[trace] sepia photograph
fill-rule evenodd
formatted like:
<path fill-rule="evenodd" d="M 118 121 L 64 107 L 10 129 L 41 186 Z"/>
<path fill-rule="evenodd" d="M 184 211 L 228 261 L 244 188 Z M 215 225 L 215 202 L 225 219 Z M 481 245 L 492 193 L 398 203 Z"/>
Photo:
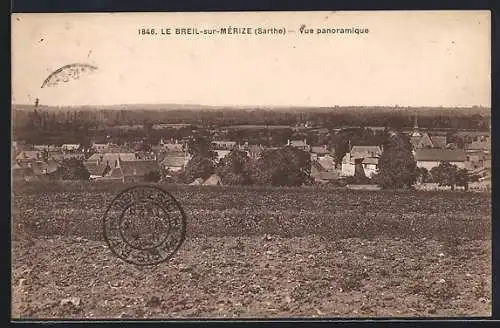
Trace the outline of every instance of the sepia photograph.
<path fill-rule="evenodd" d="M 492 316 L 491 79 L 491 15 L 489 11 L 313 11 L 309 12 L 19 13 L 11 14 L 11 320 L 203 319 L 398 318 L 480 318 Z"/>

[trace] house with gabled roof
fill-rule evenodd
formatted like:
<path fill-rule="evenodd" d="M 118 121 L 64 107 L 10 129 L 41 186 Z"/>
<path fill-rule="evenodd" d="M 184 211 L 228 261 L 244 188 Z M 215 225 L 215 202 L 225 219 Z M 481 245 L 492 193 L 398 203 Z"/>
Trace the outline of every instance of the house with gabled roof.
<path fill-rule="evenodd" d="M 291 146 L 307 152 L 310 152 L 311 148 L 311 146 L 307 144 L 307 140 L 305 139 L 301 140 L 288 140 L 287 142 L 287 146 Z"/>
<path fill-rule="evenodd" d="M 319 161 L 314 160 L 312 161 L 311 162 L 311 177 L 313 177 L 316 182 L 325 183 L 330 181 L 339 179 L 340 177 L 340 172 L 337 171 L 332 167 L 327 168 L 322 165 Z"/>
<path fill-rule="evenodd" d="M 425 168 L 430 171 L 433 167 L 437 167 L 442 162 L 448 162 L 453 165 L 455 165 L 459 168 L 466 168 L 466 152 L 462 149 L 417 149 L 414 153 L 414 157 L 418 166 L 416 167 Z"/>
<path fill-rule="evenodd" d="M 211 143 L 215 150 L 231 150 L 236 148 L 237 147 L 237 143 L 234 141 L 221 140 L 219 141 L 212 141 Z"/>
<path fill-rule="evenodd" d="M 470 142 L 465 145 L 466 152 L 482 151 L 486 153 L 490 153 L 491 151 L 491 143 L 489 139 L 482 139 L 484 140 L 479 140 Z"/>
<path fill-rule="evenodd" d="M 159 162 L 160 167 L 164 169 L 169 171 L 176 172 L 180 171 L 185 168 L 192 156 L 184 152 L 170 152 L 160 155 Z"/>
<path fill-rule="evenodd" d="M 351 148 L 350 152 L 349 152 L 351 157 L 354 158 L 359 159 L 369 157 L 380 157 L 382 153 L 382 151 L 381 147 L 377 146 L 358 146 L 356 145 Z"/>
<path fill-rule="evenodd" d="M 432 148 L 439 148 L 443 149 L 446 148 L 447 144 L 447 138 L 446 136 L 442 136 L 436 135 L 430 137 L 432 144 Z"/>
<path fill-rule="evenodd" d="M 119 164 L 123 178 L 123 182 L 137 182 L 144 181 L 146 175 L 152 172 L 158 172 L 159 168 L 155 160 L 146 160 L 124 161 L 119 160 Z"/>
<path fill-rule="evenodd" d="M 410 142 L 413 148 L 413 149 L 432 148 L 434 147 L 432 140 L 427 133 L 420 133 L 417 135 L 412 135 L 410 138 Z"/>
<path fill-rule="evenodd" d="M 378 164 L 379 158 L 382 154 L 382 148 L 378 146 L 353 146 L 350 151 L 345 154 L 342 160 L 342 176 L 355 176 L 356 164 L 362 167 L 366 176 L 370 178 L 378 172 Z"/>

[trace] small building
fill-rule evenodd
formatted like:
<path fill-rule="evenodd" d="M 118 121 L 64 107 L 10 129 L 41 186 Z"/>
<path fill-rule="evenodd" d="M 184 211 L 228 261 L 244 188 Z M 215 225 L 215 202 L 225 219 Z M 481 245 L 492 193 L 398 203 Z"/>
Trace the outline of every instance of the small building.
<path fill-rule="evenodd" d="M 346 153 L 342 160 L 342 171 L 341 176 L 354 176 L 356 169 L 356 164 L 362 167 L 365 174 L 369 179 L 378 172 L 378 166 L 379 158 L 382 154 L 382 149 L 378 146 L 353 146 L 350 152 Z"/>
<path fill-rule="evenodd" d="M 379 158 L 373 157 L 367 157 L 362 160 L 361 164 L 365 173 L 366 177 L 372 178 L 378 171 Z"/>
<path fill-rule="evenodd" d="M 176 172 L 180 171 L 185 168 L 191 157 L 191 156 L 188 155 L 184 153 L 180 152 L 181 153 L 169 153 L 164 155 L 160 162 L 160 166 L 162 169 L 169 170 L 169 171 Z"/>
<path fill-rule="evenodd" d="M 311 148 L 311 146 L 307 144 L 307 140 L 305 139 L 301 140 L 288 140 L 287 142 L 287 146 L 291 146 L 307 152 L 310 152 Z"/>
<path fill-rule="evenodd" d="M 447 145 L 447 138 L 446 136 L 442 136 L 436 135 L 430 137 L 432 144 L 432 148 L 436 148 L 445 149 Z"/>
<path fill-rule="evenodd" d="M 484 140 L 473 141 L 465 145 L 466 152 L 482 151 L 486 153 L 490 153 L 491 151 L 491 142 L 487 139 L 482 139 Z"/>
<path fill-rule="evenodd" d="M 31 150 L 22 150 L 15 158 L 16 162 L 22 165 L 22 164 L 27 163 L 32 161 L 41 160 L 43 157 L 43 151 Z"/>
<path fill-rule="evenodd" d="M 212 144 L 215 150 L 231 150 L 236 148 L 237 147 L 237 143 L 234 141 L 212 141 Z"/>
<path fill-rule="evenodd" d="M 80 149 L 80 144 L 64 144 L 61 146 L 61 150 L 66 151 L 76 151 Z"/>
<path fill-rule="evenodd" d="M 123 161 L 119 160 L 119 164 L 123 178 L 123 182 L 140 182 L 145 180 L 146 175 L 152 172 L 158 172 L 159 168 L 155 160 L 145 160 Z"/>
<path fill-rule="evenodd" d="M 329 155 L 326 155 L 313 159 L 318 162 L 322 167 L 328 171 L 333 171 L 335 168 L 335 160 L 333 156 Z"/>
<path fill-rule="evenodd" d="M 417 149 L 414 153 L 414 157 L 417 163 L 417 166 L 421 168 L 425 168 L 429 171 L 433 168 L 438 166 L 442 162 L 448 162 L 453 165 L 455 165 L 459 168 L 466 168 L 466 160 L 467 160 L 465 151 L 460 149 Z"/>
<path fill-rule="evenodd" d="M 219 150 L 215 150 L 216 155 L 217 153 L 217 157 L 216 161 L 218 162 L 223 158 L 227 156 L 231 151 L 232 150 L 223 150 L 217 149 Z"/>
<path fill-rule="evenodd" d="M 249 145 L 246 141 L 245 144 L 239 146 L 239 150 L 243 151 L 248 155 L 250 159 L 259 159 L 261 155 L 266 148 L 261 145 Z"/>
<path fill-rule="evenodd" d="M 432 148 L 434 147 L 433 143 L 431 139 L 427 133 L 420 133 L 416 135 L 415 134 L 410 137 L 410 142 L 414 150 L 415 149 Z"/>
<path fill-rule="evenodd" d="M 185 149 L 185 147 L 183 143 L 179 143 L 178 140 L 172 140 L 171 138 L 170 142 L 165 142 L 162 138 L 160 142 L 161 149 L 162 151 L 171 152 L 183 152 Z"/>
<path fill-rule="evenodd" d="M 379 157 L 382 155 L 382 151 L 381 147 L 377 146 L 353 146 L 351 149 L 350 153 L 351 157 L 358 159 L 369 157 Z"/>
<path fill-rule="evenodd" d="M 202 185 L 207 186 L 222 186 L 222 181 L 220 177 L 216 174 L 212 174 L 208 179 L 204 181 Z"/>
<path fill-rule="evenodd" d="M 311 164 L 311 177 L 313 177 L 316 182 L 324 183 L 332 181 L 337 180 L 341 177 L 339 172 L 334 170 L 335 169 L 327 169 L 317 161 L 312 161 Z"/>
<path fill-rule="evenodd" d="M 100 153 L 102 152 L 106 152 L 109 146 L 106 142 L 106 144 L 98 143 L 93 143 L 91 148 L 96 152 Z"/>

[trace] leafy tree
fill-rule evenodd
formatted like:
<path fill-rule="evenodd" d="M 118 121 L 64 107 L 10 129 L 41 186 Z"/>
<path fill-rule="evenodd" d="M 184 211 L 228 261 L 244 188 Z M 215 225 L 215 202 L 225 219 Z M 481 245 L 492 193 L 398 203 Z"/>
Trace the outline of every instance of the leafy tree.
<path fill-rule="evenodd" d="M 157 182 L 161 180 L 161 174 L 157 171 L 149 171 L 144 177 L 144 181 L 149 182 Z"/>
<path fill-rule="evenodd" d="M 380 186 L 385 189 L 392 188 L 410 188 L 415 183 L 419 173 L 416 164 L 416 162 L 411 152 L 411 146 L 408 139 L 395 134 L 394 136 L 390 138 L 384 147 L 384 150 L 379 160 L 379 172 L 375 177 L 375 179 Z"/>
<path fill-rule="evenodd" d="M 68 159 L 63 161 L 61 166 L 53 173 L 54 178 L 64 180 L 89 180 L 90 174 L 83 164 L 83 161 L 75 159 Z"/>
<path fill-rule="evenodd" d="M 188 151 L 193 157 L 200 156 L 208 159 L 214 161 L 217 155 L 212 148 L 211 142 L 208 138 L 201 136 L 197 136 L 192 138 L 188 141 Z"/>
<path fill-rule="evenodd" d="M 431 173 L 433 180 L 441 186 L 450 186 L 453 191 L 455 186 L 459 186 L 464 187 L 465 190 L 468 191 L 470 182 L 476 182 L 479 180 L 479 176 L 469 173 L 467 169 L 460 169 L 455 165 L 453 165 L 448 162 L 441 162 L 438 166 L 431 169 Z"/>
<path fill-rule="evenodd" d="M 311 166 L 310 155 L 306 152 L 290 146 L 286 146 L 275 150 L 269 150 L 264 152 L 259 160 L 252 165 L 252 181 L 258 184 L 270 184 L 276 186 L 297 186 L 311 182 L 310 174 Z"/>
<path fill-rule="evenodd" d="M 458 167 L 446 161 L 440 163 L 437 167 L 433 167 L 430 172 L 432 176 L 433 181 L 437 183 L 440 186 L 450 186 L 453 191 L 457 183 L 462 177 L 458 177 Z"/>
<path fill-rule="evenodd" d="M 429 171 L 424 167 L 419 167 L 418 170 L 418 179 L 421 183 L 425 183 L 430 182 L 431 178 Z"/>
<path fill-rule="evenodd" d="M 194 155 L 189 161 L 186 166 L 183 174 L 183 178 L 185 182 L 189 183 L 198 178 L 206 179 L 212 174 L 213 174 L 215 169 L 213 161 L 206 157 L 199 155 Z"/>
<path fill-rule="evenodd" d="M 224 184 L 231 185 L 244 185 L 250 183 L 250 175 L 248 171 L 250 159 L 246 152 L 238 150 L 232 150 L 229 154 L 222 158 L 216 170 L 218 175 L 220 176 Z"/>

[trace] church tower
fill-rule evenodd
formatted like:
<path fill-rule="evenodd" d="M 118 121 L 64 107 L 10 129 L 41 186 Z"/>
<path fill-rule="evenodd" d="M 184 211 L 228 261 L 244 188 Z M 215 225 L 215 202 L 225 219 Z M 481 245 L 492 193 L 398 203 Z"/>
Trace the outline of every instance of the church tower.
<path fill-rule="evenodd" d="M 413 131 L 411 136 L 414 137 L 420 137 L 422 136 L 419 130 L 418 123 L 418 119 L 417 115 L 415 115 L 414 120 L 414 124 Z"/>

